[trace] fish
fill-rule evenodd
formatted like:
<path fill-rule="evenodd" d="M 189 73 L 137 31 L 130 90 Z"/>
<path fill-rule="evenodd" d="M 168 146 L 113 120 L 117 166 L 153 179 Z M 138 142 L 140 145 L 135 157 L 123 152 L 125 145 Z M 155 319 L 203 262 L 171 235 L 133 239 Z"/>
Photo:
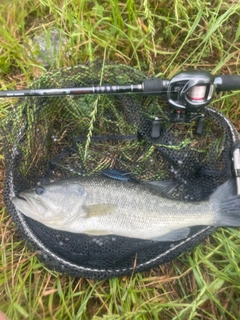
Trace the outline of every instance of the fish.
<path fill-rule="evenodd" d="M 167 195 L 175 188 L 175 181 L 141 182 L 124 175 L 123 179 L 114 171 L 109 170 L 100 175 L 87 176 L 76 179 L 68 179 L 40 185 L 35 188 L 21 192 L 12 198 L 12 202 L 21 213 L 53 229 L 92 236 L 113 235 L 155 241 L 177 241 L 187 238 L 193 226 L 235 227 L 240 226 L 240 196 L 236 196 L 236 184 L 233 178 L 228 180 L 217 188 L 206 201 L 190 202 L 170 199 Z"/>

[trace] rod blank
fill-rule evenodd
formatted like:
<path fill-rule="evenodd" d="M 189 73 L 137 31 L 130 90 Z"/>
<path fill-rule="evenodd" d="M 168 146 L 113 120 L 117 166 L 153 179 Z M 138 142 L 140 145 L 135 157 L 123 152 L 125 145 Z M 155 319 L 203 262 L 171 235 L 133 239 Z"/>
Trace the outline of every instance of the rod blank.
<path fill-rule="evenodd" d="M 143 88 L 142 84 L 133 84 L 129 85 L 117 85 L 95 86 L 88 87 L 66 88 L 42 89 L 10 90 L 0 91 L 0 97 L 21 97 L 38 96 L 42 97 L 57 96 L 73 95 L 96 94 L 110 94 L 138 92 L 143 92 Z"/>

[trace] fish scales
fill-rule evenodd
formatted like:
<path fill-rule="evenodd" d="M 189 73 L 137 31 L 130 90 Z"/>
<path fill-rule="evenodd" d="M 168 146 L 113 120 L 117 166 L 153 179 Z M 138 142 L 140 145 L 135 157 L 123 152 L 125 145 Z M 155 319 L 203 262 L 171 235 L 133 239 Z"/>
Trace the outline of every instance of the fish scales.
<path fill-rule="evenodd" d="M 194 221 L 198 215 L 202 219 L 204 214 L 208 218 L 211 205 L 207 202 L 195 203 L 194 204 L 185 202 L 171 200 L 165 197 L 161 197 L 160 194 L 142 184 L 136 185 L 132 183 L 125 183 L 117 181 L 109 181 L 107 179 L 103 179 L 100 185 L 97 184 L 98 180 L 82 182 L 82 184 L 86 190 L 88 190 L 89 197 L 87 200 L 87 204 L 95 203 L 98 204 L 100 200 L 116 204 L 116 214 L 118 213 L 130 220 L 144 220 L 144 222 L 151 221 L 161 221 L 161 223 L 168 225 L 172 223 L 175 224 L 177 220 L 182 221 L 181 215 L 184 215 L 185 219 L 193 219 L 194 214 Z"/>

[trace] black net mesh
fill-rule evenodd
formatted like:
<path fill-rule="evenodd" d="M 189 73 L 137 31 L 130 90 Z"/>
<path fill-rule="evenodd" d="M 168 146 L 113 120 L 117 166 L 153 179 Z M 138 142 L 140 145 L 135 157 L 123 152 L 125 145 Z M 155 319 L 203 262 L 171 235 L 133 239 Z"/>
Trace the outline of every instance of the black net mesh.
<path fill-rule="evenodd" d="M 176 179 L 180 186 L 170 195 L 172 199 L 194 201 L 202 200 L 212 193 L 215 188 L 228 179 L 231 163 L 228 154 L 238 134 L 231 123 L 219 112 L 211 108 L 207 108 L 204 132 L 201 136 L 195 134 L 196 123 L 169 123 L 168 118 L 170 110 L 159 97 L 147 96 L 140 94 L 117 94 L 115 95 L 92 95 L 53 97 L 40 97 L 24 98 L 17 103 L 16 108 L 3 120 L 2 125 L 6 168 L 5 197 L 6 206 L 13 219 L 32 249 L 39 251 L 39 257 L 48 267 L 74 276 L 100 279 L 129 274 L 134 271 L 142 271 L 171 260 L 183 252 L 195 246 L 215 229 L 211 227 L 194 227 L 186 239 L 173 242 L 157 242 L 114 236 L 90 236 L 51 229 L 25 216 L 15 208 L 10 198 L 17 193 L 35 186 L 39 183 L 97 173 L 106 168 L 115 168 L 131 173 L 136 179 L 149 181 Z M 127 66 L 108 63 L 103 66 L 98 62 L 55 71 L 39 78 L 32 83 L 31 88 L 40 88 L 75 87 L 105 84 L 137 84 L 147 77 L 144 73 Z M 160 138 L 151 138 L 152 122 L 155 117 L 161 118 Z"/>

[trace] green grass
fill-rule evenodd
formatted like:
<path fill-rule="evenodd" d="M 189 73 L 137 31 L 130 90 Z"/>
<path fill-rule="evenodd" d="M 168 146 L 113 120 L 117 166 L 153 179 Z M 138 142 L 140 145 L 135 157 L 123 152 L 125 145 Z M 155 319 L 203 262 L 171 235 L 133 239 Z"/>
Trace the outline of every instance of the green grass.
<path fill-rule="evenodd" d="M 215 74 L 226 73 L 239 73 L 240 23 L 239 25 L 240 5 L 238 1 L 222 1 L 152 0 L 136 1 L 130 0 L 119 2 L 115 0 L 105 1 L 53 0 L 2 0 L 0 6 L 0 85 L 2 89 L 25 88 L 37 76 L 47 70 L 38 61 L 39 48 L 33 44 L 33 36 L 54 27 L 62 31 L 68 40 L 52 61 L 51 68 L 75 65 L 92 60 L 105 58 L 146 71 L 151 75 L 170 77 L 178 71 L 196 68 L 208 70 Z M 188 319 L 240 319 L 240 232 L 236 229 L 221 229 L 190 253 L 184 254 L 174 261 L 135 276 L 118 278 L 107 281 L 92 281 L 84 279 L 74 279 L 46 269 L 24 245 L 4 207 L 3 200 L 3 151 L 0 157 L 0 198 L 1 209 L 0 224 L 1 241 L 0 270 L 0 309 L 7 313 L 10 320 L 21 319 L 169 319 L 183 320 Z M 216 96 L 215 107 L 223 111 L 233 122 L 240 132 L 239 107 L 240 99 L 239 92 Z M 14 104 L 15 100 L 0 99 L 0 118 L 5 117 Z"/>

